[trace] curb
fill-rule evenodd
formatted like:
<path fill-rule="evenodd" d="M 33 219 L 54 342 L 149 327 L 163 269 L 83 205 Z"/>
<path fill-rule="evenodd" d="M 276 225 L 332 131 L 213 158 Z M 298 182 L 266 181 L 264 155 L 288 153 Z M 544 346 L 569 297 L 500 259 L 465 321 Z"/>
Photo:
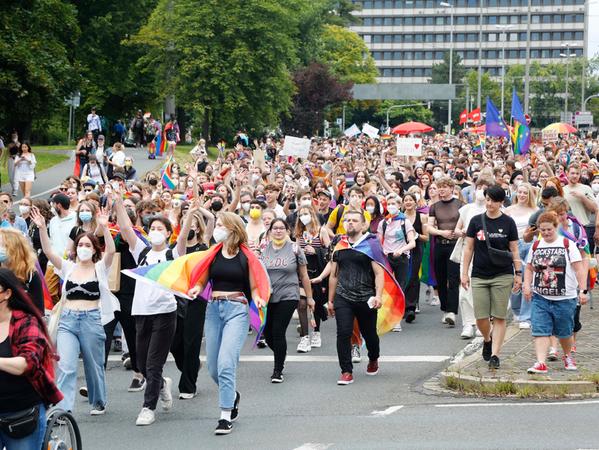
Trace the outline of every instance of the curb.
<path fill-rule="evenodd" d="M 463 374 L 463 370 L 480 358 L 479 350 L 482 346 L 482 338 L 477 338 L 472 341 L 451 360 L 450 366 L 427 383 L 427 389 L 431 389 L 440 393 L 450 393 L 455 395 L 474 396 L 537 397 L 549 396 L 554 397 L 580 397 L 599 396 L 599 385 L 592 381 L 580 380 L 569 381 L 565 380 L 561 381 L 542 379 L 533 379 L 502 377 L 490 377 Z M 520 331 L 517 326 L 513 325 L 506 330 L 505 344 L 515 337 Z"/>

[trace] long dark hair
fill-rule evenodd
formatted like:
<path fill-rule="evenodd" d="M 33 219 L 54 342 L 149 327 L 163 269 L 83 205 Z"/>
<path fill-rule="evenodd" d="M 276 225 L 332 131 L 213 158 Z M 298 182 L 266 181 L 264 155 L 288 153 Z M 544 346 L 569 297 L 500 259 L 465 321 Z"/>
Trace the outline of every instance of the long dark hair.
<path fill-rule="evenodd" d="M 364 206 L 368 200 L 372 200 L 374 203 L 374 208 L 375 208 L 374 212 L 371 216 L 371 219 L 376 219 L 383 216 L 381 212 L 381 207 L 380 202 L 377 196 L 373 195 L 367 197 L 364 201 Z"/>
<path fill-rule="evenodd" d="M 40 328 L 49 343 L 51 342 L 44 320 L 40 312 L 24 289 L 23 285 L 12 271 L 6 268 L 0 268 L 0 286 L 5 290 L 10 289 L 12 294 L 8 301 L 8 305 L 9 309 L 14 311 L 17 310 L 36 317 Z"/>

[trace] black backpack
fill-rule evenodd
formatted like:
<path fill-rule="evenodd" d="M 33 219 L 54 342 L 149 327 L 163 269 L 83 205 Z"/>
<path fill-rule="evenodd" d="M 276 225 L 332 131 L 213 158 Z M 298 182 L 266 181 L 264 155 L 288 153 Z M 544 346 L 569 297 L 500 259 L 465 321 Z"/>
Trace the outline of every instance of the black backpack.
<path fill-rule="evenodd" d="M 147 265 L 147 256 L 152 247 L 148 246 L 140 253 L 138 261 L 138 267 L 144 266 Z M 168 249 L 166 253 L 166 260 L 169 261 L 174 259 L 172 249 Z"/>

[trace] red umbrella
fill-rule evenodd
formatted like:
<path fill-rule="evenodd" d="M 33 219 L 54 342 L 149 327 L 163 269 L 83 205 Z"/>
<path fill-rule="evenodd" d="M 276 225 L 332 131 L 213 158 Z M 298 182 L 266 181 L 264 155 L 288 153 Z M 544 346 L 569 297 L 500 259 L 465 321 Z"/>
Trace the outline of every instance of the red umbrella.
<path fill-rule="evenodd" d="M 391 131 L 394 134 L 404 135 L 412 133 L 425 133 L 429 132 L 434 131 L 434 128 L 426 124 L 418 122 L 414 122 L 410 121 L 412 122 L 407 122 L 394 127 Z"/>

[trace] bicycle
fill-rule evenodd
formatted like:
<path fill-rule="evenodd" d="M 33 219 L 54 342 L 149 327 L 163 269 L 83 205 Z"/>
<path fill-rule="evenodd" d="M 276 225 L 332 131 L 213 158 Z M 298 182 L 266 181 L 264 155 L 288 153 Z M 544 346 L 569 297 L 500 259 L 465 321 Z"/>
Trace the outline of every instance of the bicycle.
<path fill-rule="evenodd" d="M 82 450 L 82 443 L 79 428 L 72 414 L 64 410 L 54 407 L 47 411 L 47 426 L 42 447 L 42 450 Z"/>

